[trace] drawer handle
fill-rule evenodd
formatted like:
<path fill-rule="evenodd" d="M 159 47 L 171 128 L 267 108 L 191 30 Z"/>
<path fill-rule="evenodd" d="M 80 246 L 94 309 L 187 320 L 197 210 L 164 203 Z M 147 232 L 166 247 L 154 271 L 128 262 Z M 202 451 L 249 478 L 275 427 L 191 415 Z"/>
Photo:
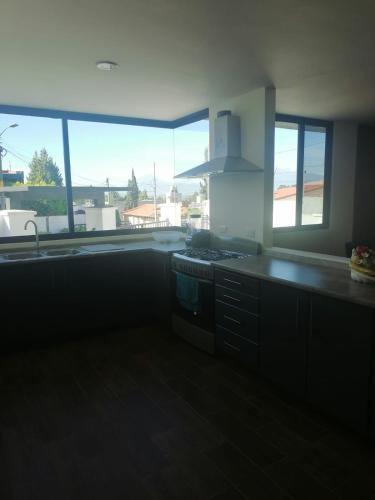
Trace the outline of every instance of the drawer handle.
<path fill-rule="evenodd" d="M 226 278 L 223 278 L 223 280 L 233 284 L 240 285 L 241 285 L 241 283 L 237 281 Z"/>
<path fill-rule="evenodd" d="M 240 352 L 240 349 L 237 347 L 225 341 L 224 342 L 224 346 L 229 347 L 229 348 L 234 350 L 238 352 Z"/>
<path fill-rule="evenodd" d="M 224 297 L 231 300 L 238 302 L 241 302 L 241 300 L 237 298 L 224 294 L 223 293 L 223 297 Z"/>
<path fill-rule="evenodd" d="M 224 318 L 235 323 L 239 325 L 241 325 L 241 322 L 229 316 L 225 315 L 224 314 Z"/>

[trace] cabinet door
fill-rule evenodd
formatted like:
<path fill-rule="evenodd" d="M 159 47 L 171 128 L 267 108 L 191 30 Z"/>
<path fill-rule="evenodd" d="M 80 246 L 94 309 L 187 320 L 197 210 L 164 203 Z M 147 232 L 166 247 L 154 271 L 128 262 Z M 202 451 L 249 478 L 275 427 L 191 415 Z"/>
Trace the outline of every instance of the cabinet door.
<path fill-rule="evenodd" d="M 235 358 L 240 360 L 253 370 L 258 370 L 258 359 L 259 357 L 258 344 L 251 342 L 227 329 L 216 324 L 216 347 L 219 352 L 226 353 Z"/>
<path fill-rule="evenodd" d="M 73 330 L 99 328 L 111 328 L 115 326 L 123 326 L 133 324 L 147 316 L 150 301 L 151 287 L 147 264 L 150 256 L 147 252 L 110 255 L 100 255 L 67 261 L 66 268 L 65 291 L 65 299 L 70 319 L 70 326 Z"/>
<path fill-rule="evenodd" d="M 308 375 L 307 380 L 308 400 L 326 412 L 340 419 L 351 427 L 361 432 L 365 432 L 367 428 L 371 346 L 373 311 L 366 307 L 322 296 L 313 295 L 311 299 L 311 319 L 308 350 Z"/>
<path fill-rule="evenodd" d="M 261 322 L 260 345 L 260 370 L 263 375 L 289 392 L 301 397 L 305 396 L 306 376 L 306 358 L 307 328 L 309 305 L 309 299 L 308 294 L 293 288 L 269 282 L 261 282 Z"/>
<path fill-rule="evenodd" d="M 171 318 L 171 278 L 170 255 L 166 253 L 156 253 L 156 252 L 151 255 L 152 258 L 150 262 L 150 273 L 152 286 L 151 307 L 152 314 L 155 319 L 169 327 Z"/>
<path fill-rule="evenodd" d="M 53 266 L 49 263 L 42 262 L 38 263 L 26 263 L 4 266 L 0 271 L 1 295 L 1 312 L 2 322 L 0 340 L 2 346 L 10 345 L 11 347 L 24 348 L 38 341 L 43 340 L 54 334 L 54 328 L 58 322 L 60 305 L 57 293 L 56 278 Z"/>

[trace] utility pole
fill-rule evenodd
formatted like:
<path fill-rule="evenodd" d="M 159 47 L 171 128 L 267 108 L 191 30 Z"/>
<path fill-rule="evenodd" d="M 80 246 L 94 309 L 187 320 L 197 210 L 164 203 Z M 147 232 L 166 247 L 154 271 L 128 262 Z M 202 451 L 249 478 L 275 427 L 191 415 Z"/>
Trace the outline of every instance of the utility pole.
<path fill-rule="evenodd" d="M 157 222 L 157 212 L 156 193 L 156 166 L 154 161 L 153 166 L 153 182 L 154 200 L 154 221 Z"/>
<path fill-rule="evenodd" d="M 3 188 L 4 184 L 3 177 L 2 161 L 3 155 L 4 157 L 7 152 L 7 150 L 1 146 L 1 143 L 0 144 L 0 188 Z M 1 138 L 4 133 L 9 129 L 18 127 L 18 123 L 14 123 L 4 128 L 0 134 L 0 143 L 1 142 Z M 0 197 L 0 210 L 4 210 L 5 208 L 5 196 L 4 192 L 1 192 Z"/>
<path fill-rule="evenodd" d="M 111 203 L 110 190 L 109 191 L 110 187 L 109 183 L 109 179 L 107 176 L 106 180 L 106 184 L 108 189 L 108 204 L 110 207 Z"/>
<path fill-rule="evenodd" d="M 5 157 L 6 151 L 7 150 L 3 148 L 0 143 L 0 189 L 3 188 L 4 184 L 3 179 L 3 175 L 2 162 L 3 154 Z M 5 210 L 6 206 L 5 198 L 5 194 L 6 193 L 2 192 L 0 194 L 0 210 Z"/>
<path fill-rule="evenodd" d="M 2 165 L 3 151 L 5 152 L 6 150 L 0 145 L 0 187 L 3 187 L 3 174 Z"/>

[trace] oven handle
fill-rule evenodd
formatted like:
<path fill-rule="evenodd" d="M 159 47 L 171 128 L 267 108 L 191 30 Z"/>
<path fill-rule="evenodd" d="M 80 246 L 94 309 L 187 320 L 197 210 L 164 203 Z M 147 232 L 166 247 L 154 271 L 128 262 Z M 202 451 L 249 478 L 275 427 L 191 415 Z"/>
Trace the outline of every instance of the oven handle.
<path fill-rule="evenodd" d="M 189 275 L 186 273 L 181 272 L 180 274 L 184 274 L 189 276 L 198 281 L 199 283 L 213 285 L 213 281 L 204 279 Z M 176 275 L 178 274 L 178 271 L 172 270 L 172 273 Z"/>

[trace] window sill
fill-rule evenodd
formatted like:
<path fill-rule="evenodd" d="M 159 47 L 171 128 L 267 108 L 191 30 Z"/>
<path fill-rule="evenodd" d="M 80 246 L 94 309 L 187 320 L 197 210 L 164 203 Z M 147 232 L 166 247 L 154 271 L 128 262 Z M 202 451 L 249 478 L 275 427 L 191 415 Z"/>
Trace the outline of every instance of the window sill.
<path fill-rule="evenodd" d="M 324 230 L 329 229 L 329 225 L 327 224 L 316 224 L 312 225 L 294 226 L 284 227 L 280 227 L 272 228 L 272 231 L 278 233 L 295 233 L 308 231 L 315 230 Z"/>
<path fill-rule="evenodd" d="M 157 228 L 137 229 L 118 231 L 72 233 L 40 235 L 40 244 L 41 248 L 69 246 L 86 244 L 87 243 L 97 243 L 127 241 L 135 241 L 148 240 L 152 239 L 151 233 L 155 231 L 174 230 L 185 232 L 185 228 L 181 227 L 171 227 L 165 228 Z M 0 238 L 0 252 L 5 252 L 11 250 L 19 250 L 31 248 L 35 245 L 35 236 Z"/>

